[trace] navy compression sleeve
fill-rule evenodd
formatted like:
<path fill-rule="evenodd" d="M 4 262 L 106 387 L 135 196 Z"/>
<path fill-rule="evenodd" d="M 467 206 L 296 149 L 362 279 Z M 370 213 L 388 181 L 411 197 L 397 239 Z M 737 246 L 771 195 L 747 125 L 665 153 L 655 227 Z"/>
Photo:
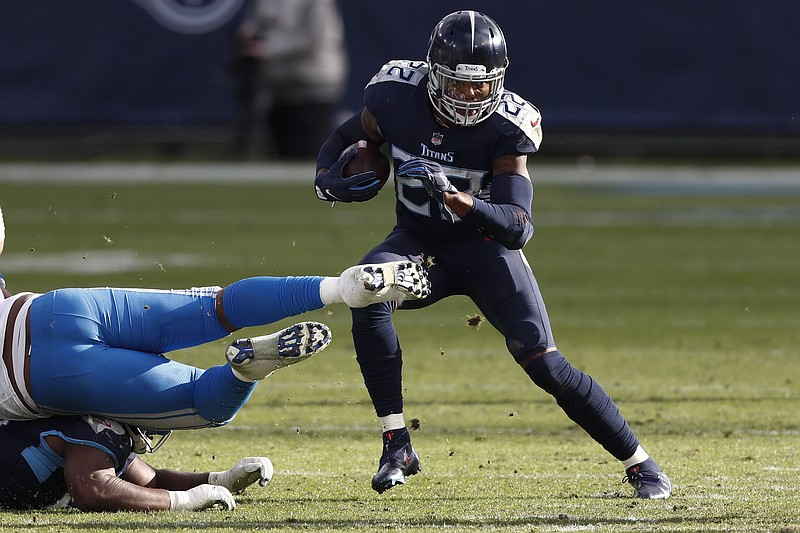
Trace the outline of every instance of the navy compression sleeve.
<path fill-rule="evenodd" d="M 522 175 L 511 173 L 503 173 L 492 177 L 491 202 L 485 202 L 476 198 L 471 211 L 462 219 L 477 228 L 484 235 L 496 241 L 508 249 L 520 249 L 526 244 L 533 234 L 534 228 L 532 221 L 530 208 L 533 198 L 533 187 L 531 181 Z"/>
<path fill-rule="evenodd" d="M 329 169 L 340 157 L 343 151 L 352 144 L 360 140 L 369 138 L 361 125 L 361 110 L 342 124 L 335 130 L 330 135 L 320 149 L 317 159 L 316 170 L 323 168 Z"/>

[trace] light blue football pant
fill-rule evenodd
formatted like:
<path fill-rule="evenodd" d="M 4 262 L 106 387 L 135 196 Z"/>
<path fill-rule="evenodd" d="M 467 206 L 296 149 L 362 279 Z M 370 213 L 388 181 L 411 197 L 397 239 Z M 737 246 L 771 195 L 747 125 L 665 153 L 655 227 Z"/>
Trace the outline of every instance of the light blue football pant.
<path fill-rule="evenodd" d="M 46 293 L 33 301 L 30 310 L 30 383 L 32 396 L 38 407 L 53 414 L 99 414 L 147 429 L 184 429 L 216 426 L 228 423 L 247 401 L 256 385 L 236 379 L 227 363 L 204 370 L 165 358 L 163 353 L 195 346 L 220 339 L 229 334 L 218 320 L 215 309 L 215 296 L 218 286 L 185 290 L 154 290 L 105 288 L 85 289 L 61 289 Z M 321 277 L 255 277 L 236 282 L 223 289 L 223 305 L 228 321 L 236 328 L 266 325 L 297 314 L 323 307 L 319 292 Z"/>

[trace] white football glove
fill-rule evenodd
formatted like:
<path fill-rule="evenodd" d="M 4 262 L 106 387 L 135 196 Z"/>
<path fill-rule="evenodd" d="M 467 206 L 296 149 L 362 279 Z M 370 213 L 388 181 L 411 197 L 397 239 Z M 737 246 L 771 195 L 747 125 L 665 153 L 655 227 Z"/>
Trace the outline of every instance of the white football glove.
<path fill-rule="evenodd" d="M 258 481 L 260 486 L 264 486 L 272 479 L 274 472 L 273 466 L 270 460 L 265 457 L 247 457 L 238 461 L 233 467 L 226 471 L 209 473 L 208 484 L 222 486 L 234 493 L 240 492 L 250 485 Z"/>
<path fill-rule="evenodd" d="M 230 511 L 235 510 L 236 504 L 232 494 L 228 489 L 222 486 L 208 484 L 204 484 L 185 491 L 168 491 L 170 502 L 170 510 L 174 511 L 185 510 L 202 510 L 216 505 L 220 505 L 226 510 Z"/>

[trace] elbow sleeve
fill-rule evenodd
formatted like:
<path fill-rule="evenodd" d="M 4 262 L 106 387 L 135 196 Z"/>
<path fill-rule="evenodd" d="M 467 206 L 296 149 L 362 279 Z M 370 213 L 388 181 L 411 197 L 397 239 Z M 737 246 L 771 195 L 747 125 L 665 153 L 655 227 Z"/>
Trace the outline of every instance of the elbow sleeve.
<path fill-rule="evenodd" d="M 463 219 L 475 227 L 478 231 L 509 249 L 520 249 L 528 242 L 534 232 L 530 209 L 533 197 L 533 188 L 529 178 L 516 174 L 506 173 L 495 176 L 492 183 L 491 202 L 485 202 L 476 198 L 473 205 L 473 209 Z"/>
<path fill-rule="evenodd" d="M 478 231 L 487 237 L 492 239 L 509 249 L 520 249 L 526 244 L 533 234 L 534 228 L 529 214 L 523 209 L 515 205 L 495 205 L 476 199 L 473 209 L 463 220 L 475 226 Z"/>

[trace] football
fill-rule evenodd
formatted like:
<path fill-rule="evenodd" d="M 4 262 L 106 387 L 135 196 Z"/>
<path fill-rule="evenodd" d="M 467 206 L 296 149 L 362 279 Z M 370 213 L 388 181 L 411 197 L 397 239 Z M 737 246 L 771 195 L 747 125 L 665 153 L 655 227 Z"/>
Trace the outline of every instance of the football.
<path fill-rule="evenodd" d="M 343 168 L 343 176 L 346 178 L 367 171 L 375 171 L 377 179 L 385 184 L 390 175 L 391 167 L 390 161 L 380 149 L 379 147 L 364 140 L 361 140 L 356 143 L 357 151 L 355 155 Z"/>

